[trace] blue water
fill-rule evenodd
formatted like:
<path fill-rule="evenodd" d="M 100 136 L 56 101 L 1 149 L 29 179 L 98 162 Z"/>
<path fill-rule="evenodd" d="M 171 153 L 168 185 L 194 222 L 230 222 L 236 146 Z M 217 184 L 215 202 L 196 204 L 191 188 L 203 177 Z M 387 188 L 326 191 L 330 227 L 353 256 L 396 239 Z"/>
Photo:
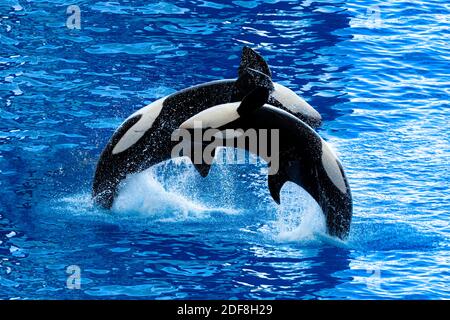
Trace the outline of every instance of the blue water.
<path fill-rule="evenodd" d="M 450 5 L 443 1 L 296 1 L 256 0 L 229 1 L 209 0 L 172 1 L 1 0 L 0 8 L 0 299 L 296 299 L 450 299 L 450 204 L 449 189 Z M 281 208 L 272 202 L 267 190 L 266 165 L 214 165 L 209 177 L 202 179 L 188 162 L 180 160 L 164 163 L 125 181 L 112 213 L 95 208 L 90 200 L 90 188 L 97 158 L 116 127 L 131 113 L 158 98 L 194 84 L 235 76 L 241 48 L 249 44 L 267 58 L 276 80 L 300 94 L 323 115 L 324 123 L 319 132 L 337 151 L 348 175 L 354 198 L 354 215 L 349 239 L 344 242 L 326 236 L 320 209 L 302 189 L 288 183 L 283 190 Z M 81 8 L 81 31 L 66 28 L 66 8 L 73 3 Z M 81 270 L 81 289 L 68 289 L 66 267 L 76 264 Z"/>

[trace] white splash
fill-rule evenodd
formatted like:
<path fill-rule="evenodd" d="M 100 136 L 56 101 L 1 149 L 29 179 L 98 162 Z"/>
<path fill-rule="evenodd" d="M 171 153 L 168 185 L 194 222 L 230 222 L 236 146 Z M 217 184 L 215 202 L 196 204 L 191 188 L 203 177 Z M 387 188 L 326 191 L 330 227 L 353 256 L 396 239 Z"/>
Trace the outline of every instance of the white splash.
<path fill-rule="evenodd" d="M 196 173 L 194 168 L 190 168 L 184 172 L 183 176 L 176 179 L 171 183 L 158 181 L 156 171 L 158 167 L 148 170 L 128 177 L 121 186 L 118 194 L 112 208 L 113 212 L 121 214 L 139 214 L 149 217 L 153 217 L 158 220 L 185 220 L 190 218 L 199 219 L 207 217 L 213 212 L 219 212 L 229 214 L 234 214 L 236 210 L 227 208 L 208 206 L 195 199 L 195 194 L 189 192 L 188 187 Z M 184 163 L 178 163 L 180 166 Z"/>
<path fill-rule="evenodd" d="M 189 213 L 199 214 L 209 210 L 206 207 L 182 196 L 183 195 L 168 191 L 157 181 L 152 172 L 147 171 L 145 172 L 128 177 L 122 186 L 112 208 L 113 212 L 120 213 L 134 212 L 146 215 L 153 215 L 159 218 L 173 216 L 174 212 L 182 213 L 186 218 Z"/>
<path fill-rule="evenodd" d="M 326 232 L 326 225 L 325 218 L 320 207 L 314 199 L 304 190 L 295 184 L 288 182 L 283 187 L 281 193 L 281 204 L 277 209 L 276 216 L 276 220 L 271 222 L 268 227 L 272 235 L 277 241 L 288 242 L 318 241 Z"/>

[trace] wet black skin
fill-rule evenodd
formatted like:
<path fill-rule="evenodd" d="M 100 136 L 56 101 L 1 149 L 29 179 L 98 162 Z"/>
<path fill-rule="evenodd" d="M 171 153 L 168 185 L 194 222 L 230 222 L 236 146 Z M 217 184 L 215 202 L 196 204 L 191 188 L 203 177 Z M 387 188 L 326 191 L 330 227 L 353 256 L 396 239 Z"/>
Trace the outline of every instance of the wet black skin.
<path fill-rule="evenodd" d="M 345 192 L 341 191 L 332 181 L 325 170 L 322 160 L 322 145 L 323 141 L 320 137 L 312 128 L 302 121 L 288 113 L 277 108 L 266 105 L 261 108 L 257 109 L 247 116 L 242 116 L 237 120 L 219 128 L 220 130 L 231 129 L 240 129 L 244 130 L 251 129 L 279 129 L 279 170 L 276 174 L 268 176 L 269 190 L 274 200 L 280 204 L 280 191 L 285 182 L 290 181 L 300 186 L 312 196 L 321 208 L 326 218 L 327 232 L 331 235 L 343 239 L 347 238 L 349 232 L 352 214 L 352 198 L 350 188 L 342 166 L 339 160 L 335 158 L 345 185 Z M 268 153 L 270 159 L 271 151 L 270 143 Z M 249 150 L 247 145 L 245 150 Z"/>
<path fill-rule="evenodd" d="M 117 154 L 112 153 L 115 146 L 126 132 L 140 119 L 141 114 L 129 119 L 117 129 L 102 152 L 98 162 L 94 178 L 92 194 L 95 202 L 105 208 L 111 208 L 114 199 L 117 192 L 118 183 L 125 178 L 126 174 L 135 173 L 144 170 L 150 166 L 167 159 L 166 154 L 170 154 L 174 144 L 171 140 L 171 133 L 185 121 L 200 112 L 213 106 L 234 101 L 240 101 L 244 95 L 235 81 L 221 80 L 200 85 L 183 90 L 167 97 L 163 103 L 161 112 L 154 122 L 151 128 L 133 145 L 126 150 Z M 269 78 L 267 84 L 269 91 L 272 85 Z M 266 77 L 258 74 L 257 76 Z"/>
<path fill-rule="evenodd" d="M 327 230 L 330 235 L 344 239 L 348 236 L 352 213 L 352 201 L 350 189 L 344 172 L 339 160 L 335 158 L 347 190 L 344 193 L 335 185 L 326 172 L 322 162 L 322 139 L 312 128 L 299 119 L 284 111 L 274 107 L 266 105 L 262 107 L 264 100 L 253 103 L 248 103 L 248 99 L 244 99 L 241 106 L 246 102 L 249 107 L 238 109 L 240 118 L 219 128 L 219 130 L 232 129 L 279 129 L 279 171 L 275 174 L 268 177 L 269 189 L 274 201 L 280 203 L 280 190 L 285 182 L 291 181 L 302 187 L 317 201 L 326 217 Z M 173 148 L 178 142 L 171 141 L 171 133 L 180 126 L 180 121 L 172 120 L 166 127 L 165 134 L 151 129 L 133 146 L 121 153 L 112 156 L 112 150 L 124 131 L 139 119 L 132 118 L 118 130 L 104 151 L 99 162 L 94 183 L 94 193 L 96 202 L 106 208 L 110 208 L 116 195 L 119 183 L 129 174 L 142 171 L 158 163 L 169 159 Z M 208 174 L 210 165 L 197 163 L 196 167 L 203 177 Z M 271 155 L 271 146 L 269 145 L 268 154 Z"/>
<path fill-rule="evenodd" d="M 249 48 L 244 47 L 237 79 L 214 81 L 188 88 L 175 93 L 169 96 L 164 100 L 161 112 L 154 122 L 152 126 L 137 143 L 121 153 L 111 154 L 114 147 L 125 133 L 139 120 L 140 116 L 136 116 L 123 123 L 113 135 L 100 156 L 95 173 L 92 192 L 95 202 L 105 208 L 111 208 L 114 199 L 117 191 L 117 186 L 126 174 L 135 173 L 161 161 L 161 155 L 169 152 L 172 148 L 171 133 L 185 121 L 201 111 L 217 105 L 240 101 L 250 92 L 257 87 L 262 87 L 272 93 L 273 89 L 270 69 L 262 57 Z M 322 119 L 296 113 L 295 115 L 313 126 L 319 126 Z M 277 107 L 288 110 L 278 101 L 271 96 L 267 101 Z"/>
<path fill-rule="evenodd" d="M 343 239 L 348 235 L 352 212 L 352 206 L 350 190 L 341 165 L 337 162 L 346 185 L 346 192 L 342 192 L 335 186 L 326 173 L 321 160 L 322 140 L 312 128 L 320 124 L 320 119 L 313 119 L 297 114 L 293 115 L 280 109 L 285 107 L 269 96 L 273 89 L 269 70 L 263 59 L 252 51 L 245 48 L 237 80 L 221 80 L 186 89 L 167 97 L 163 103 L 161 112 L 152 125 L 138 141 L 122 152 L 113 155 L 113 149 L 125 133 L 140 119 L 141 115 L 137 115 L 124 122 L 113 135 L 100 156 L 95 173 L 92 193 L 95 203 L 107 209 L 111 208 L 117 193 L 120 182 L 130 174 L 140 172 L 156 164 L 169 159 L 173 148 L 178 142 L 171 139 L 172 134 L 183 122 L 204 110 L 217 105 L 232 102 L 242 101 L 238 111 L 241 117 L 221 128 L 262 129 L 280 129 L 280 171 L 275 175 L 269 175 L 269 189 L 274 200 L 279 203 L 279 193 L 282 186 L 286 181 L 291 181 L 303 187 L 320 205 L 326 217 L 328 232 Z M 206 164 L 194 164 L 201 175 L 206 177 L 210 166 Z M 263 106 L 266 102 L 275 106 Z"/>

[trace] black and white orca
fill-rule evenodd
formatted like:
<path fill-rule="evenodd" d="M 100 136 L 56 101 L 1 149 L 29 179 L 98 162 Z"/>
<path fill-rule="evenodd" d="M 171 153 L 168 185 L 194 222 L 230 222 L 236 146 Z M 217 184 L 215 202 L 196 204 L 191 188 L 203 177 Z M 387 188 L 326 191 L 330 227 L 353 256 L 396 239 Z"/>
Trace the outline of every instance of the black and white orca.
<path fill-rule="evenodd" d="M 202 125 L 203 129 L 216 129 L 221 132 L 237 130 L 245 132 L 250 129 L 278 130 L 279 139 L 277 150 L 279 163 L 275 174 L 268 174 L 268 186 L 273 199 L 280 205 L 280 190 L 285 183 L 290 181 L 300 186 L 312 196 L 320 206 L 326 218 L 327 232 L 331 235 L 344 239 L 348 236 L 352 214 L 352 198 L 349 184 L 340 161 L 328 144 L 307 124 L 290 113 L 265 103 L 260 97 L 265 94 L 255 94 L 259 89 L 258 87 L 240 102 L 230 103 L 210 108 L 197 114 L 180 125 L 180 129 L 193 130 L 198 130 L 198 124 Z M 264 157 L 272 154 L 270 140 L 267 149 L 262 154 L 258 148 L 256 154 L 271 164 L 272 157 Z M 239 146 L 253 153 L 255 149 L 249 148 L 249 144 L 242 144 Z M 227 135 L 233 138 L 238 136 L 238 131 Z M 203 141 L 194 141 L 194 143 L 206 143 Z"/>
<path fill-rule="evenodd" d="M 270 95 L 267 102 L 274 106 L 291 113 L 314 128 L 321 124 L 321 115 L 305 101 L 291 90 L 279 84 L 272 82 L 270 68 L 264 59 L 252 49 L 244 47 L 241 58 L 237 79 L 222 80 L 210 82 L 185 89 L 160 99 L 137 111 L 127 118 L 121 126 L 116 130 L 103 151 L 98 162 L 93 183 L 93 197 L 96 203 L 106 208 L 111 208 L 117 191 L 118 184 L 125 178 L 127 174 L 139 172 L 161 161 L 163 155 L 169 154 L 173 144 L 170 134 L 189 118 L 211 107 L 228 103 L 240 102 L 250 91 L 257 87 L 263 87 L 270 91 Z"/>
<path fill-rule="evenodd" d="M 344 239 L 348 235 L 352 213 L 352 200 L 349 185 L 340 162 L 329 146 L 313 129 L 321 123 L 320 115 L 310 106 L 290 90 L 272 82 L 270 69 L 264 59 L 249 48 L 244 48 L 237 80 L 223 80 L 192 87 L 158 100 L 134 113 L 117 129 L 103 151 L 98 162 L 93 183 L 93 197 L 95 202 L 105 208 L 111 208 L 120 182 L 129 174 L 139 172 L 170 158 L 176 142 L 172 140 L 173 131 L 180 129 L 195 129 L 195 123 L 201 123 L 208 128 L 223 130 L 236 129 L 277 129 L 279 133 L 279 170 L 268 178 L 270 192 L 275 202 L 280 203 L 280 191 L 285 182 L 292 181 L 305 189 L 320 205 L 326 217 L 328 234 Z M 194 164 L 201 175 L 207 176 L 210 164 Z"/>

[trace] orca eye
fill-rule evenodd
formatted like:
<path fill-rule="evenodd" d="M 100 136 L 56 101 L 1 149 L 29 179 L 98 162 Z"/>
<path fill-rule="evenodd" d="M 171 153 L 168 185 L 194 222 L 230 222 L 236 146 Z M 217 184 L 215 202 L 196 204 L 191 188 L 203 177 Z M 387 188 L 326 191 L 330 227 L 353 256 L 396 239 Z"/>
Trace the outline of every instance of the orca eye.
<path fill-rule="evenodd" d="M 142 118 L 142 117 L 141 113 L 137 115 L 129 118 L 123 123 L 120 126 L 116 131 L 112 139 L 112 143 L 113 145 L 117 145 L 117 144 L 130 129 Z"/>
<path fill-rule="evenodd" d="M 143 137 L 148 130 L 152 128 L 154 122 L 161 112 L 164 105 L 165 98 L 162 98 L 144 107 L 136 112 L 128 118 L 120 128 L 117 134 L 119 140 L 114 140 L 115 145 L 112 151 L 112 154 L 117 154 L 124 151 L 132 146 Z"/>

